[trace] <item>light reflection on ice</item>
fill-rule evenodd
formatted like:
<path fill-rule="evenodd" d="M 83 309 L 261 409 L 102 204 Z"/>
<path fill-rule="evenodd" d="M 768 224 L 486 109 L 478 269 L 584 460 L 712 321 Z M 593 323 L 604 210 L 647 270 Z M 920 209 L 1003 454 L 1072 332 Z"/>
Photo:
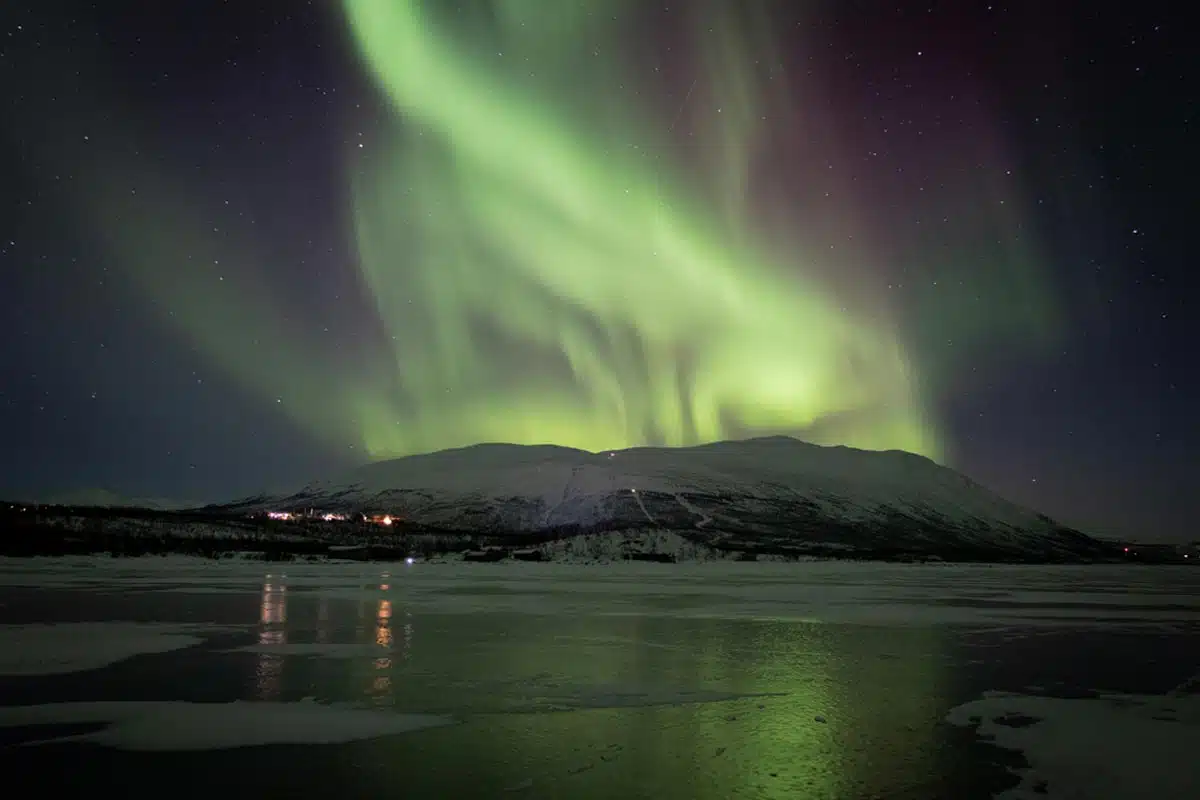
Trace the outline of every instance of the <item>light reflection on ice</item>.
<path fill-rule="evenodd" d="M 930 724 L 961 698 L 946 699 L 948 661 L 943 640 L 964 632 L 948 625 L 987 629 L 996 641 L 1069 626 L 1121 624 L 1147 632 L 1192 627 L 1200 620 L 1200 573 L 1183 568 L 1015 567 L 830 564 L 670 565 L 427 565 L 390 574 L 378 565 L 290 564 L 286 578 L 268 565 L 144 559 L 113 567 L 103 561 L 90 571 L 42 561 L 41 583 L 51 587 L 145 592 L 145 602 L 196 600 L 187 593 L 240 594 L 251 602 L 244 619 L 253 633 L 239 649 L 257 657 L 256 697 L 284 698 L 311 674 L 366 705 L 447 714 L 474 725 L 506 725 L 503 739 L 517 754 L 554 752 L 582 768 L 604 770 L 614 742 L 630 760 L 636 751 L 695 762 L 706 758 L 696 780 L 724 787 L 753 785 L 768 770 L 803 758 L 826 796 L 859 796 L 847 781 L 854 759 L 844 753 L 843 742 L 903 741 L 904 752 L 872 752 L 872 764 L 910 764 L 936 753 Z M 1122 741 L 1156 742 L 1197 731 L 1193 699 L 1179 699 L 1173 720 L 1158 719 L 1163 708 L 1132 712 L 1120 705 L 1010 696 L 965 707 L 998 742 L 1024 751 L 1054 797 L 1077 770 L 1087 769 L 1089 748 L 1103 754 L 1106 797 L 1168 797 L 1158 784 L 1126 773 L 1140 763 L 1166 770 L 1172 750 L 1114 765 Z M 97 719 L 119 723 L 87 740 L 122 747 L 204 748 L 270 741 L 299 741 L 332 718 L 311 710 L 253 721 L 260 709 L 195 709 L 183 704 L 72 704 L 51 708 L 0 710 L 0 720 Z M 827 626 L 795 626 L 796 621 L 873 623 L 888 628 L 888 652 L 901 655 L 879 667 L 880 652 Z M 539 712 L 578 720 L 551 723 L 571 735 L 544 738 L 511 717 Z M 210 726 L 190 739 L 151 744 L 151 733 L 173 724 Z M 0 582 L 35 585 L 30 563 L 0 560 Z M 449 636 L 439 614 L 472 614 L 505 611 L 518 621 L 489 614 L 476 629 L 458 622 Z M 994 721 L 1009 710 L 1042 716 L 1049 724 L 1021 728 Z M 654 750 L 667 723 L 682 731 L 671 750 Z M 599 755 L 583 759 L 572 748 L 589 736 Z M 421 648 L 412 650 L 416 618 L 423 622 Z M 158 629 L 154 636 L 186 635 L 176 626 Z M 778 619 L 780 624 L 741 625 L 745 619 Z M 650 728 L 631 728 L 633 718 L 654 720 Z M 0 665 L 10 650 L 0 637 Z M 248 725 L 246 734 L 218 727 Z M 293 722 L 304 730 L 277 733 Z M 608 713 L 634 707 L 647 713 Z"/>
<path fill-rule="evenodd" d="M 260 646 L 256 671 L 256 686 L 259 699 L 272 700 L 279 696 L 283 680 L 284 660 L 282 656 L 272 652 L 273 648 L 287 644 L 287 596 L 286 576 L 278 577 L 268 574 L 262 588 L 259 617 L 260 625 L 258 640 Z"/>
<path fill-rule="evenodd" d="M 376 674 L 372 682 L 372 691 L 377 695 L 389 695 L 392 689 L 391 676 L 392 661 L 390 653 L 393 643 L 393 635 L 391 626 L 392 608 L 390 599 L 381 598 L 378 602 L 376 617 L 375 642 L 379 647 L 388 649 L 389 655 L 376 658 L 374 662 L 374 669 Z M 380 585 L 380 592 L 390 591 L 390 587 L 386 582 Z"/>

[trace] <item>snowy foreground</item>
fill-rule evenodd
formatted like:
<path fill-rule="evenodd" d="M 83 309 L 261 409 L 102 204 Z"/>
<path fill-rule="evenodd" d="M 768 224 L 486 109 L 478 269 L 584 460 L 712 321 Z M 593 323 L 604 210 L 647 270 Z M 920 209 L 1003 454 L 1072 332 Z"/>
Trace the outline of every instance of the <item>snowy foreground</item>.
<path fill-rule="evenodd" d="M 1050 567 L 958 565 L 893 565 L 821 562 L 794 564 L 715 563 L 684 565 L 627 564 L 585 567 L 557 564 L 270 564 L 171 557 L 132 558 L 0 559 L 0 587 L 48 591 L 165 594 L 241 594 L 283 581 L 291 593 L 319 589 L 323 597 L 376 600 L 383 594 L 407 608 L 445 614 L 614 615 L 795 621 L 883 626 L 952 626 L 1020 631 L 1068 626 L 1143 631 L 1165 636 L 1194 634 L 1200 621 L 1200 572 L 1181 567 Z M 1021 752 L 1030 766 L 1020 771 L 1022 783 L 1001 797 L 1176 798 L 1200 796 L 1194 759 L 1200 743 L 1200 674 L 1165 696 L 1103 696 L 1071 699 L 993 692 L 950 711 L 947 723 L 972 728 L 1001 747 Z M 439 714 L 415 714 L 307 700 L 298 702 L 78 702 L 0 707 L 0 728 L 105 723 L 106 728 L 65 738 L 133 751 L 205 751 L 266 744 L 350 742 L 457 724 L 458 720 Z M 59 675 L 97 669 L 143 654 L 187 650 L 230 628 L 200 623 L 87 622 L 49 625 L 0 625 L 0 678 Z M 265 643 L 247 649 L 318 659 L 370 658 L 380 655 L 373 644 Z M 678 694 L 636 701 L 650 703 L 716 702 L 728 698 Z"/>

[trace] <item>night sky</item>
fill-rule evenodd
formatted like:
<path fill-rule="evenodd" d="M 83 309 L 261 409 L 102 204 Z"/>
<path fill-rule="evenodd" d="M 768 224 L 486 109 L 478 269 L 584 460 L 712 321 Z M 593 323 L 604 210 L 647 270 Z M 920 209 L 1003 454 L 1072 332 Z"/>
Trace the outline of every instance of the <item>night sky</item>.
<path fill-rule="evenodd" d="M 17 498 L 98 486 L 129 496 L 212 501 L 301 483 L 370 460 L 486 441 L 550 442 L 593 450 L 786 433 L 820 443 L 920 451 L 1019 501 L 1092 533 L 1149 539 L 1196 538 L 1198 462 L 1195 265 L 1187 243 L 1200 216 L 1194 141 L 1199 64 L 1180 3 L 954 2 L 789 2 L 566 0 L 240 0 L 233 2 L 7 0 L 0 11 L 0 493 Z"/>

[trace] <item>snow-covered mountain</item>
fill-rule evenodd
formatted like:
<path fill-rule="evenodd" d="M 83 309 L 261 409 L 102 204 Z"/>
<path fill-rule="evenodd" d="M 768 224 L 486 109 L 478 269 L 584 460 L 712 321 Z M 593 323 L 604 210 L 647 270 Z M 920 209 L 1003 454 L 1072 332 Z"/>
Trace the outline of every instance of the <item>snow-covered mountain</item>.
<path fill-rule="evenodd" d="M 1066 557 L 1099 554 L 1108 546 L 1004 499 L 961 474 L 920 456 L 900 451 L 875 452 L 843 447 L 821 447 L 784 436 L 679 448 L 642 448 L 596 453 L 554 446 L 485 444 L 365 465 L 338 479 L 313 483 L 290 495 L 251 498 L 229 506 L 241 510 L 317 510 L 391 516 L 412 527 L 529 539 L 610 530 L 674 531 L 720 549 L 759 552 L 847 551 L 1006 557 Z"/>

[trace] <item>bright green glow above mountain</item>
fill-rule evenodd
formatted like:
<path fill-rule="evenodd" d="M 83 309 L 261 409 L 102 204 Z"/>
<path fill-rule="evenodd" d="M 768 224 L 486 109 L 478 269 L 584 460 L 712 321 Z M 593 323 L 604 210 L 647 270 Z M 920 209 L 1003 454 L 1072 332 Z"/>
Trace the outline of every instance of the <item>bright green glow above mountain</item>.
<path fill-rule="evenodd" d="M 753 4 L 696 0 L 671 23 L 688 36 L 660 66 L 627 30 L 646 21 L 646 5 L 595 0 L 484 0 L 456 5 L 412 0 L 345 0 L 340 17 L 383 110 L 311 126 L 355 132 L 342 162 L 346 191 L 345 234 L 354 244 L 349 262 L 332 247 L 315 268 L 297 269 L 291 244 L 306 237 L 301 225 L 285 225 L 294 209 L 312 212 L 313 198 L 293 199 L 230 159 L 231 174 L 195 172 L 135 107 L 122 107 L 118 82 L 76 48 L 62 53 L 63 91 L 43 91 L 41 112 L 20 120 L 32 160 L 54 164 L 87 188 L 69 199 L 166 329 L 325 451 L 382 458 L 483 442 L 550 443 L 596 450 L 786 433 L 818 443 L 945 454 L 930 397 L 955 385 L 978 354 L 1045 341 L 1055 322 L 1017 181 L 1006 177 L 1004 143 L 985 114 L 902 155 L 938 193 L 928 203 L 913 184 L 876 198 L 860 186 L 890 186 L 871 169 L 837 125 L 863 114 L 861 104 L 824 98 L 817 79 L 791 81 Z M 272 200 L 262 227 L 228 210 L 241 181 Z M 271 147 L 291 162 L 285 141 Z"/>
<path fill-rule="evenodd" d="M 611 2 L 534 3 L 527 0 L 499 0 L 486 20 L 434 20 L 424 4 L 408 0 L 345 0 L 355 41 L 397 119 L 390 143 L 359 169 L 352 192 L 360 265 L 392 342 L 394 386 L 353 395 L 364 444 L 374 456 L 391 456 L 483 441 L 548 442 L 594 450 L 650 443 L 685 444 L 766 432 L 791 432 L 813 441 L 939 454 L 939 440 L 919 402 L 912 361 L 882 310 L 852 309 L 816 276 L 827 270 L 786 242 L 761 242 L 749 226 L 744 196 L 762 101 L 749 74 L 752 42 L 742 34 L 726 33 L 706 52 L 711 72 L 698 78 L 712 112 L 701 122 L 709 180 L 688 179 L 647 110 L 629 104 L 618 66 Z M 489 54 L 473 44 L 484 27 L 505 49 Z"/>

